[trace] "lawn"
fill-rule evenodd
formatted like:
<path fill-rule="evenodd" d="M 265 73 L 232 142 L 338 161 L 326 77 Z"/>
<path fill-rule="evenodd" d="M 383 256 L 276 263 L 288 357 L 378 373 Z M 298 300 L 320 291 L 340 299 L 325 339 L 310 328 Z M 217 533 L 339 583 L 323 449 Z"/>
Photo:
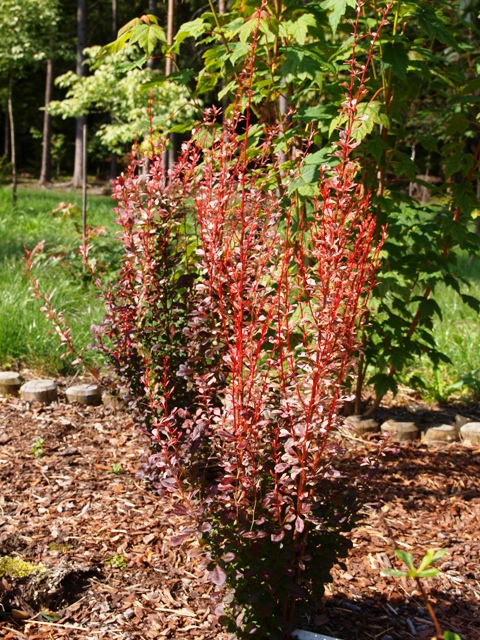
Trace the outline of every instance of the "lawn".
<path fill-rule="evenodd" d="M 478 313 L 463 302 L 459 294 L 447 287 L 441 285 L 434 294 L 442 312 L 442 318 L 436 320 L 434 331 L 439 350 L 450 358 L 452 364 L 443 364 L 435 371 L 426 357 L 415 364 L 413 372 L 421 377 L 425 384 L 424 397 L 428 400 L 446 401 L 453 396 L 480 396 L 480 325 Z M 457 270 L 458 274 L 470 284 L 461 286 L 461 291 L 480 300 L 480 260 L 465 256 L 460 258 Z"/>
<path fill-rule="evenodd" d="M 39 279 L 43 289 L 51 294 L 55 309 L 63 312 L 70 323 L 76 344 L 80 348 L 87 346 L 91 340 L 90 325 L 101 320 L 103 313 L 103 304 L 98 298 L 98 292 L 90 277 L 84 273 L 80 257 L 77 252 L 81 241 L 81 193 L 56 190 L 42 190 L 26 187 L 19 189 L 17 207 L 12 208 L 10 188 L 0 188 L 0 365 L 4 368 L 26 367 L 48 375 L 63 374 L 72 371 L 70 361 L 61 357 L 63 351 L 56 336 L 40 309 L 41 303 L 32 297 L 24 270 L 24 248 L 32 249 L 39 243 L 43 243 L 43 250 L 35 257 L 35 274 Z M 99 227 L 93 254 L 99 262 L 100 270 L 106 274 L 114 268 L 119 246 L 114 239 L 116 229 L 112 198 L 103 196 L 88 196 L 88 223 L 93 228 Z M 60 202 L 69 205 L 58 210 Z"/>

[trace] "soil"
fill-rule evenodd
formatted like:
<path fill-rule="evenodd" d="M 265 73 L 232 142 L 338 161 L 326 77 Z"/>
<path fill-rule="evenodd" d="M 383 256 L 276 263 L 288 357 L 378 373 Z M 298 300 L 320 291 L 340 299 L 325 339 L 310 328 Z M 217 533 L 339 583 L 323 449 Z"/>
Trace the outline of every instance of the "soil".
<path fill-rule="evenodd" d="M 168 536 L 181 530 L 184 524 L 169 504 L 135 475 L 149 444 L 126 414 L 107 407 L 83 407 L 65 404 L 60 393 L 60 402 L 47 406 L 25 404 L 16 398 L 0 398 L 0 555 L 18 556 L 29 562 L 45 565 L 51 571 L 48 583 L 39 584 L 38 578 L 0 580 L 0 638 L 50 638 L 128 640 L 157 638 L 214 639 L 225 640 L 230 636 L 217 625 L 215 613 L 218 596 L 206 578 L 205 567 L 182 548 L 168 545 Z M 438 563 L 442 573 L 425 584 L 443 628 L 460 634 L 463 640 L 480 640 L 480 492 L 480 450 L 459 444 L 427 446 L 419 442 L 386 449 L 376 463 L 376 471 L 364 488 L 360 522 L 350 535 L 353 546 L 343 566 L 333 568 L 333 582 L 315 611 L 297 623 L 299 627 L 347 640 L 384 640 L 427 639 L 436 634 L 415 583 L 382 575 L 382 567 L 400 567 L 394 556 L 395 548 L 411 552 L 418 561 L 429 547 L 447 549 L 447 555 Z M 453 421 L 460 408 L 407 405 L 380 408 L 377 417 L 402 419 L 413 416 L 425 426 Z M 346 435 L 342 473 L 351 481 L 359 478 L 359 460 L 366 469 L 378 457 L 379 445 L 375 438 L 365 441 Z M 461 407 L 459 413 L 480 420 L 479 406 Z"/>

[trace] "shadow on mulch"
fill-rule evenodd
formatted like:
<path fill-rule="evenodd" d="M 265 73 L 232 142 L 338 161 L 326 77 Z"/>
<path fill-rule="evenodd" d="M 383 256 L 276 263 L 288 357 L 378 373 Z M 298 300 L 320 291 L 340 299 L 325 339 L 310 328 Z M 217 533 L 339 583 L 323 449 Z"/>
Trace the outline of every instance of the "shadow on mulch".
<path fill-rule="evenodd" d="M 377 471 L 373 473 L 364 491 L 364 500 L 385 500 L 393 498 L 408 505 L 422 503 L 422 507 L 435 509 L 436 502 L 452 496 L 460 497 L 466 501 L 480 499 L 480 488 L 477 481 L 480 476 L 480 456 L 472 454 L 470 449 L 460 449 L 460 445 L 434 448 L 426 445 L 418 445 L 414 448 L 401 448 L 398 453 L 388 451 L 384 455 Z"/>
<path fill-rule="evenodd" d="M 311 620 L 311 627 L 318 633 L 327 634 L 342 640 L 404 640 L 412 638 L 419 640 L 430 640 L 435 634 L 434 626 L 424 606 L 420 596 L 414 597 L 392 593 L 391 596 L 376 595 L 353 600 L 340 596 L 326 598 L 322 608 L 315 618 Z M 453 631 L 461 635 L 462 640 L 479 640 L 480 634 L 478 622 L 480 618 L 480 604 L 459 597 L 447 598 L 444 593 L 432 589 L 430 593 L 435 612 L 444 631 Z"/>

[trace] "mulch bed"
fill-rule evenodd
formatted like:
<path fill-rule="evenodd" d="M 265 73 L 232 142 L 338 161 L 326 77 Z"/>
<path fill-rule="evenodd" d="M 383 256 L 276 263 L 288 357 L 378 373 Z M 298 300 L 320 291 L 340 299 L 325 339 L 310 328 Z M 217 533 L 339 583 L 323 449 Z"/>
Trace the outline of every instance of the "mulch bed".
<path fill-rule="evenodd" d="M 29 406 L 14 398 L 1 398 L 0 403 L 0 556 L 9 555 L 56 570 L 54 584 L 41 590 L 18 589 L 9 577 L 0 581 L 0 638 L 53 638 L 127 640 L 157 638 L 213 639 L 225 640 L 230 636 L 218 627 L 215 615 L 216 595 L 198 558 L 189 558 L 184 549 L 168 545 L 168 536 L 185 526 L 170 506 L 134 475 L 148 446 L 127 415 L 107 407 L 88 408 L 64 404 Z M 415 584 L 381 575 L 382 567 L 399 566 L 394 557 L 394 548 L 410 551 L 419 559 L 429 547 L 446 548 L 447 554 L 439 564 L 442 574 L 426 583 L 443 628 L 458 632 L 464 640 L 480 640 L 480 451 L 456 443 L 441 448 L 415 443 L 384 453 L 378 469 L 363 489 L 362 519 L 350 535 L 353 545 L 344 567 L 336 566 L 325 596 L 311 615 L 298 622 L 300 627 L 346 640 L 381 640 L 430 639 L 435 632 Z M 378 443 L 347 438 L 342 472 L 352 480 L 359 476 L 359 461 L 377 456 Z M 36 457 L 31 450 L 38 438 L 43 438 L 43 455 Z M 438 422 L 439 412 L 424 411 L 423 421 Z M 395 409 L 382 409 L 382 418 L 395 414 Z M 470 417 L 478 417 L 478 408 L 470 408 Z"/>

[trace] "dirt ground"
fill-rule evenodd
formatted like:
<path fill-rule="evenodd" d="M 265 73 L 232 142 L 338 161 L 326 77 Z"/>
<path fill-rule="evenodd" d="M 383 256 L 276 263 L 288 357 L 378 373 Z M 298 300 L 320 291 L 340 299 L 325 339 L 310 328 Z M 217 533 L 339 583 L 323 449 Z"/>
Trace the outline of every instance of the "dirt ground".
<path fill-rule="evenodd" d="M 201 564 L 178 547 L 170 547 L 165 539 L 184 525 L 170 507 L 135 475 L 148 443 L 125 414 L 108 407 L 86 408 L 65 404 L 60 393 L 60 402 L 49 406 L 28 405 L 14 398 L 0 398 L 0 556 L 10 555 L 54 569 L 49 585 L 35 590 L 4 577 L 0 585 L 0 638 L 66 638 L 88 640 L 135 640 L 166 637 L 204 640 L 229 638 L 216 624 L 215 609 L 217 598 Z M 412 552 L 417 559 L 430 547 L 447 549 L 447 554 L 439 564 L 442 573 L 426 583 L 443 628 L 459 633 L 463 640 L 480 640 L 480 451 L 455 443 L 441 448 L 417 442 L 386 453 L 365 489 L 361 521 L 350 535 L 353 547 L 343 569 L 337 565 L 333 572 L 334 580 L 316 609 L 297 626 L 345 640 L 383 640 L 430 639 L 435 632 L 415 584 L 381 575 L 382 567 L 399 566 L 393 555 L 396 548 Z M 377 455 L 378 443 L 347 437 L 343 473 L 353 479 L 358 472 L 360 459 Z M 426 424 L 453 421 L 457 407 L 429 407 L 417 412 L 416 419 Z M 378 418 L 408 416 L 407 408 L 380 408 Z M 480 407 L 469 406 L 460 411 L 469 418 L 480 419 Z"/>

